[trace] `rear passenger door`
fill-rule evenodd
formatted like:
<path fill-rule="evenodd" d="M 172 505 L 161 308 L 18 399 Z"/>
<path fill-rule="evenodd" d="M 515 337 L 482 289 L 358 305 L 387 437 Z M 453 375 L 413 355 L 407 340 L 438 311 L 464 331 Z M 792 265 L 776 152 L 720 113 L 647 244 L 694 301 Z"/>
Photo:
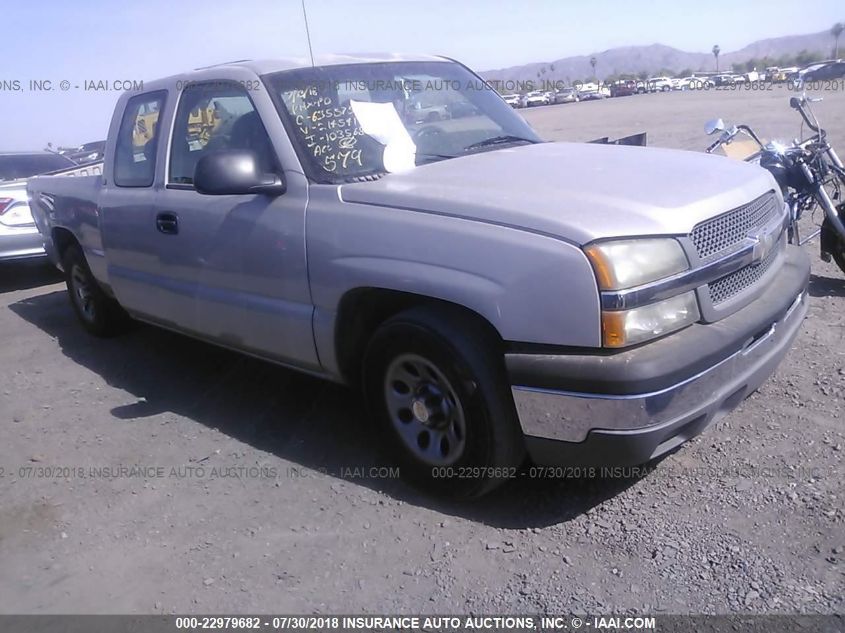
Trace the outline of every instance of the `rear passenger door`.
<path fill-rule="evenodd" d="M 163 118 L 168 96 L 167 91 L 155 91 L 134 96 L 128 99 L 113 134 L 116 138 L 101 200 L 101 225 L 108 281 L 121 305 L 137 316 L 175 327 L 190 328 L 193 315 L 193 294 L 191 288 L 177 282 L 180 272 L 169 267 L 166 256 L 167 237 L 158 230 L 155 211 L 156 201 L 161 191 L 161 182 L 156 182 L 158 160 L 165 122 Z"/>
<path fill-rule="evenodd" d="M 284 194 L 276 197 L 258 194 L 212 196 L 196 193 L 193 184 L 194 171 L 200 158 L 218 150 L 246 149 L 254 152 L 264 173 L 283 174 L 283 167 L 250 93 L 238 82 L 219 81 L 191 84 L 181 93 L 174 120 L 165 187 L 157 201 L 156 217 L 172 219 L 178 227 L 170 237 L 173 246 L 166 253 L 171 266 L 194 283 L 193 325 L 196 333 L 226 345 L 299 366 L 318 368 L 311 323 L 312 308 L 308 286 L 304 244 L 306 190 L 300 180 Z M 279 116 L 268 109 L 264 116 Z"/>

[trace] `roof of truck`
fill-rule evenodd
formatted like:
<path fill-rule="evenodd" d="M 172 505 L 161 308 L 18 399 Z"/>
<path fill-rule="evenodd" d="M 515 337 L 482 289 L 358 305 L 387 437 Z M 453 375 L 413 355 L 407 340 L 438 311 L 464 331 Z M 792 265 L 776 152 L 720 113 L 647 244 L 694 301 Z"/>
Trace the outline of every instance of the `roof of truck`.
<path fill-rule="evenodd" d="M 348 64 L 357 64 L 387 62 L 414 62 L 437 61 L 450 61 L 442 56 L 422 55 L 413 55 L 393 53 L 367 53 L 365 54 L 330 54 L 314 56 L 314 66 L 326 66 Z M 196 71 L 233 66 L 246 68 L 260 75 L 276 72 L 309 67 L 313 65 L 308 57 L 256 60 L 238 60 L 195 69 Z"/>
<path fill-rule="evenodd" d="M 171 88 L 174 83 L 189 82 L 198 76 L 207 77 L 215 70 L 239 70 L 253 73 L 257 76 L 289 70 L 308 68 L 312 66 L 310 58 L 301 57 L 258 60 L 236 60 L 198 68 L 166 77 L 143 82 L 143 90 L 146 91 Z M 415 55 L 392 53 L 373 53 L 369 54 L 337 54 L 315 55 L 313 66 L 324 66 L 393 62 L 448 62 L 453 61 L 446 57 L 429 55 Z M 135 91 L 126 91 L 120 99 L 127 99 L 133 95 Z"/>

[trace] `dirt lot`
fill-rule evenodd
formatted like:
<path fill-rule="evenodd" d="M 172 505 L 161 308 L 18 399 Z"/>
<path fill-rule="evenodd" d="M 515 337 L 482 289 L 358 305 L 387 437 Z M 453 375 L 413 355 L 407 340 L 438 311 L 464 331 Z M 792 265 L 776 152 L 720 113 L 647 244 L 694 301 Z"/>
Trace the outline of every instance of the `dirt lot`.
<path fill-rule="evenodd" d="M 571 481 L 519 481 L 475 504 L 450 504 L 423 497 L 376 468 L 381 463 L 373 441 L 362 430 L 362 410 L 356 398 L 344 389 L 146 326 L 114 340 L 92 340 L 77 325 L 57 276 L 44 267 L 15 265 L 0 268 L 0 500 L 0 612 L 167 612 L 628 612 L 668 613 L 787 612 L 843 612 L 845 543 L 843 500 L 843 403 L 845 392 L 845 280 L 836 268 L 817 260 L 814 243 L 810 312 L 799 341 L 774 378 L 730 416 L 640 477 Z M 714 116 L 756 124 L 764 135 L 794 136 L 799 119 L 787 106 L 787 91 L 768 94 L 726 93 L 649 95 L 536 109 L 524 114 L 548 139 L 580 140 L 649 131 L 651 144 L 688 149 L 704 148 L 703 122 Z M 845 150 L 844 94 L 828 94 L 818 113 L 829 123 L 835 143 Z"/>

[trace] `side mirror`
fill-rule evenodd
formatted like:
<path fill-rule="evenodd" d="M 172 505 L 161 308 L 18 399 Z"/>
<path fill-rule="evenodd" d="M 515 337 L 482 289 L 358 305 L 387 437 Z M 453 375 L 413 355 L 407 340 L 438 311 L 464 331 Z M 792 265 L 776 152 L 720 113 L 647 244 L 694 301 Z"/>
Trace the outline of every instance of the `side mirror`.
<path fill-rule="evenodd" d="M 250 150 L 229 149 L 213 151 L 199 160 L 194 171 L 193 183 L 197 192 L 208 195 L 229 195 L 262 194 L 273 196 L 285 193 L 286 187 L 283 177 L 277 174 L 261 173 L 256 153 Z"/>
<path fill-rule="evenodd" d="M 711 120 L 706 123 L 704 128 L 707 135 L 711 135 L 717 132 L 725 131 L 725 122 L 720 118 Z"/>

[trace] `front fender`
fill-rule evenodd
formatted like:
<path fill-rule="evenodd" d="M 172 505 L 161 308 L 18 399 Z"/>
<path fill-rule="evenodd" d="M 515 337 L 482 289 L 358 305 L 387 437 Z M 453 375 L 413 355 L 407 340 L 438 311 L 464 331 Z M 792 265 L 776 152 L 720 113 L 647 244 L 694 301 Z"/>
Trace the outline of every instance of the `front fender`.
<path fill-rule="evenodd" d="M 505 341 L 598 348 L 601 344 L 599 296 L 594 273 L 580 247 L 554 237 L 499 225 L 424 212 L 318 200 L 312 195 L 307 216 L 307 246 L 311 292 L 315 308 L 315 337 L 322 362 L 332 358 L 334 319 L 344 294 L 360 288 L 381 288 L 431 297 L 464 306 L 485 318 Z"/>

